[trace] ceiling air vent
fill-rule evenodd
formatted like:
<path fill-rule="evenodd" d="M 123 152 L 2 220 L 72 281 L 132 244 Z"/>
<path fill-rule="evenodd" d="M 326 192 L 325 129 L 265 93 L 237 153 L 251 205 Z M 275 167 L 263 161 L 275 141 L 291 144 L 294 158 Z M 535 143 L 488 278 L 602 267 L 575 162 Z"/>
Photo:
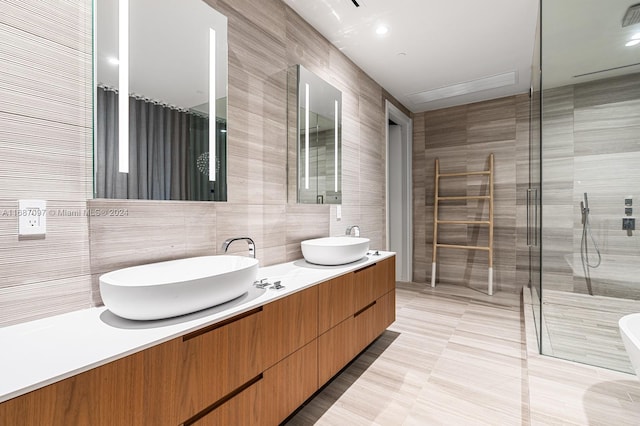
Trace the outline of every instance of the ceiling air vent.
<path fill-rule="evenodd" d="M 622 27 L 626 27 L 632 25 L 640 23 L 640 3 L 631 6 L 628 8 L 623 18 Z"/>

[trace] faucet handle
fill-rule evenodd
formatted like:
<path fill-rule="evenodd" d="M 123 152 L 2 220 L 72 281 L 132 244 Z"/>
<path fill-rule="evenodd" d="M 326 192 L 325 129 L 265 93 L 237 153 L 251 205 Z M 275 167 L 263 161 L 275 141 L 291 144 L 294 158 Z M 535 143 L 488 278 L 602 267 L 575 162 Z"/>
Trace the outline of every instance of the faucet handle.
<path fill-rule="evenodd" d="M 259 280 L 254 281 L 253 285 L 258 288 L 265 288 L 270 285 L 272 285 L 268 282 L 268 278 L 264 278 Z"/>
<path fill-rule="evenodd" d="M 279 290 L 280 289 L 285 288 L 283 287 L 285 286 L 281 285 L 281 281 L 275 281 L 273 284 L 273 289 Z"/>

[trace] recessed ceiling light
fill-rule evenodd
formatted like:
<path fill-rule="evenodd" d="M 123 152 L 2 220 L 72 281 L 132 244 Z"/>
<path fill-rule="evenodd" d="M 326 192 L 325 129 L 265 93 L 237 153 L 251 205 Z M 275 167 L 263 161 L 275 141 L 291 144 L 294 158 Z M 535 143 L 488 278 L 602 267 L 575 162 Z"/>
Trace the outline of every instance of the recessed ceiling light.
<path fill-rule="evenodd" d="M 114 65 L 118 65 L 119 63 L 119 62 L 118 58 L 112 57 L 108 57 L 107 60 L 109 64 Z"/>
<path fill-rule="evenodd" d="M 640 40 L 640 32 L 636 33 L 631 37 L 631 40 Z"/>
<path fill-rule="evenodd" d="M 376 34 L 380 35 L 384 35 L 384 34 L 388 33 L 389 30 L 387 26 L 383 25 L 379 25 L 376 29 Z"/>
<path fill-rule="evenodd" d="M 640 44 L 640 39 L 635 39 L 630 41 L 625 44 L 626 47 L 631 47 Z"/>

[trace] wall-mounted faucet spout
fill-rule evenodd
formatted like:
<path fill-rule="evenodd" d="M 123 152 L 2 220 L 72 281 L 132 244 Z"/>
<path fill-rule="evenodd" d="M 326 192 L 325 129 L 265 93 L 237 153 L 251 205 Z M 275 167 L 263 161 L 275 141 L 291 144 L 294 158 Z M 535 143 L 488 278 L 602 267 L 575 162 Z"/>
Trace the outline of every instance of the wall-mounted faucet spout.
<path fill-rule="evenodd" d="M 230 238 L 224 241 L 222 245 L 222 250 L 226 253 L 230 244 L 234 242 L 234 241 L 243 240 L 247 241 L 247 242 L 249 246 L 249 254 L 254 258 L 256 257 L 255 250 L 255 244 L 254 242 L 251 238 L 247 237 L 237 237 L 235 238 Z"/>
<path fill-rule="evenodd" d="M 346 230 L 345 235 L 351 236 L 353 230 L 353 232 L 355 237 L 359 237 L 360 235 L 360 229 L 358 225 L 351 225 L 353 226 L 348 226 Z"/>

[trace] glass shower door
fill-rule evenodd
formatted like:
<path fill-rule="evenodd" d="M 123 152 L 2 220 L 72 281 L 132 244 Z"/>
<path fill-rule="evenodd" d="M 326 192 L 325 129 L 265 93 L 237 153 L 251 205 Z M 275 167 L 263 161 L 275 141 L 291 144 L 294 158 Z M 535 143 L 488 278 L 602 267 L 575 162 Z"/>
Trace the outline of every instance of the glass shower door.
<path fill-rule="evenodd" d="M 541 141 L 541 72 L 540 62 L 541 56 L 539 31 L 537 35 L 534 49 L 531 82 L 530 101 L 529 152 L 529 179 L 526 197 L 527 234 L 526 238 L 529 251 L 529 288 L 531 292 L 531 298 L 537 333 L 539 350 L 542 351 L 542 314 L 541 305 L 542 297 L 541 264 L 541 220 L 542 216 L 541 189 L 542 178 L 541 173 L 542 160 Z M 538 28 L 540 27 L 538 18 Z"/>

